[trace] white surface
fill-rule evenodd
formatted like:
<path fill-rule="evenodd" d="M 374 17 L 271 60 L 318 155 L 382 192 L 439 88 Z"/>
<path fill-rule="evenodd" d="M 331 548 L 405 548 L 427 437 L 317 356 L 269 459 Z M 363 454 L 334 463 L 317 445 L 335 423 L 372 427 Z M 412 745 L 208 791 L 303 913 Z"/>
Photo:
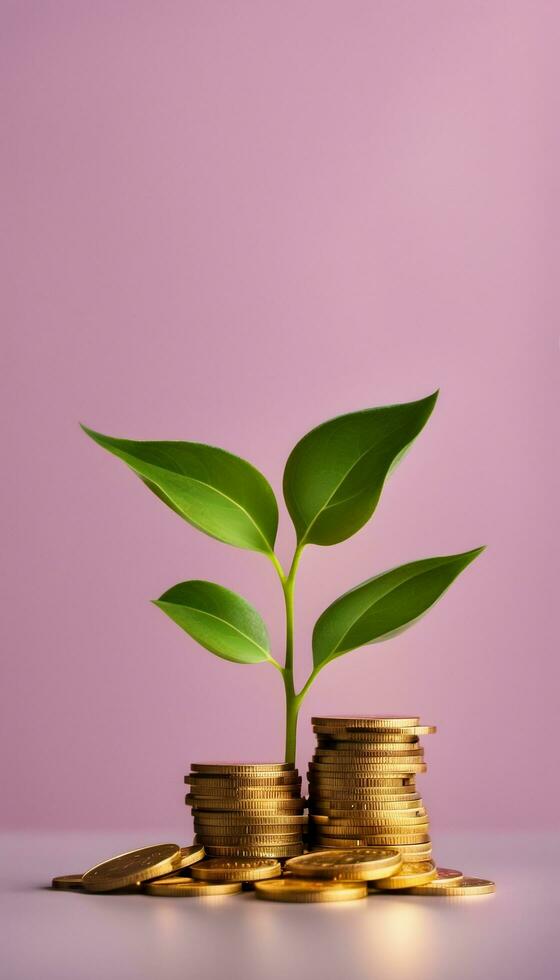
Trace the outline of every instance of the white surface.
<path fill-rule="evenodd" d="M 494 896 L 466 899 L 443 899 L 379 894 L 362 901 L 336 905 L 283 905 L 257 901 L 252 893 L 212 899 L 168 899 L 137 895 L 94 895 L 52 891 L 47 887 L 53 875 L 78 872 L 113 853 L 165 839 L 187 843 L 176 834 L 8 834 L 2 836 L 2 892 L 0 913 L 3 933 L 0 972 L 4 980 L 88 980 L 106 977 L 110 980 L 188 978 L 195 980 L 285 980 L 290 976 L 307 980 L 350 980 L 366 978 L 401 980 L 460 980 L 481 977 L 490 980 L 550 980 L 560 974 L 559 847 L 557 835 L 523 836 L 473 834 L 438 837 L 434 850 L 439 864 L 497 881 L 498 891 Z"/>

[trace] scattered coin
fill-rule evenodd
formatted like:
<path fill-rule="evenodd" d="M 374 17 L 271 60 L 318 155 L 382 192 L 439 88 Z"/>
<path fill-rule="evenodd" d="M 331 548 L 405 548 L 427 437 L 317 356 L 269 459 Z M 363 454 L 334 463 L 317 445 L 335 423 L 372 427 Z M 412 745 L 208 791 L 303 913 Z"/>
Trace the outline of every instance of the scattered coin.
<path fill-rule="evenodd" d="M 437 877 L 430 881 L 428 885 L 420 886 L 410 889 L 410 893 L 415 894 L 428 894 L 423 890 L 426 888 L 434 889 L 444 886 L 456 885 L 463 881 L 463 876 L 462 872 L 451 869 L 441 868 L 437 867 Z"/>
<path fill-rule="evenodd" d="M 52 888 L 55 889 L 62 890 L 83 891 L 84 890 L 83 877 L 81 874 L 72 874 L 68 875 L 57 876 L 52 879 Z"/>
<path fill-rule="evenodd" d="M 463 877 L 461 881 L 455 884 L 449 883 L 450 884 L 434 882 L 433 887 L 430 883 L 422 887 L 418 887 L 413 890 L 413 894 L 418 894 L 438 897 L 443 896 L 452 897 L 486 895 L 496 892 L 496 886 L 494 882 L 483 879 L 468 877 Z"/>
<path fill-rule="evenodd" d="M 175 844 L 158 844 L 119 855 L 103 862 L 88 870 L 83 876 L 84 887 L 89 891 L 110 891 L 138 884 L 143 881 L 162 876 L 178 867 L 181 857 L 181 849 Z"/>
<path fill-rule="evenodd" d="M 161 877 L 162 879 L 178 875 L 180 871 L 189 867 L 194 863 L 203 859 L 205 855 L 205 851 L 202 845 L 196 844 L 186 847 L 180 847 L 180 859 L 174 867 L 172 871 Z"/>
<path fill-rule="evenodd" d="M 394 875 L 378 880 L 374 882 L 375 887 L 384 890 L 400 890 L 426 884 L 437 877 L 437 871 L 435 866 L 431 860 L 414 864 L 403 863 L 400 869 Z"/>
<path fill-rule="evenodd" d="M 325 853 L 315 852 L 287 861 L 285 868 L 298 877 L 324 878 L 345 881 L 366 880 L 387 877 L 401 867 L 402 859 L 398 850 L 391 848 L 364 848 L 351 850 L 337 849 Z"/>
<path fill-rule="evenodd" d="M 257 898 L 269 901 L 301 903 L 350 901 L 365 898 L 367 894 L 367 888 L 364 882 L 345 882 L 306 880 L 289 877 L 268 881 L 256 882 L 255 891 Z"/>
<path fill-rule="evenodd" d="M 235 894 L 242 891 L 242 884 L 238 882 L 225 882 L 203 881 L 185 877 L 170 877 L 145 884 L 143 890 L 148 894 L 158 896 L 181 897 L 194 897 Z"/>
<path fill-rule="evenodd" d="M 281 866 L 278 860 L 249 858 L 233 858 L 229 859 L 215 858 L 209 858 L 204 861 L 192 866 L 191 871 L 193 878 L 206 881 L 223 881 L 246 882 L 278 877 L 281 873 Z"/>

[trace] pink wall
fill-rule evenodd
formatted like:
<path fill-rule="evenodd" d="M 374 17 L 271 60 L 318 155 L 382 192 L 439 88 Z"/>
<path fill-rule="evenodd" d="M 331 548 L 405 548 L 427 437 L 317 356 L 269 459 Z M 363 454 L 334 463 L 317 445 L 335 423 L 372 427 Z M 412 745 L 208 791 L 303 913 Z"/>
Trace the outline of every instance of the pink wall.
<path fill-rule="evenodd" d="M 488 549 L 425 620 L 399 639 L 342 657 L 320 676 L 301 714 L 299 763 L 311 753 L 310 713 L 417 713 L 440 729 L 426 744 L 430 771 L 422 783 L 435 827 L 544 825 L 556 822 L 560 795 L 547 756 L 547 737 L 556 744 L 559 676 L 552 646 L 557 597 L 557 349 L 551 277 L 557 241 L 551 206 L 554 158 L 553 3 L 427 0 L 177 2 L 44 0 L 2 4 L 1 77 L 4 159 L 2 220 L 8 281 L 2 292 L 9 347 L 4 363 L 4 512 L 13 514 L 7 526 L 2 699 L 4 824 L 29 826 L 167 826 L 185 821 L 182 778 L 191 759 L 280 757 L 283 690 L 274 669 L 226 664 L 198 648 L 147 601 L 183 578 L 211 578 L 241 592 L 263 612 L 281 654 L 281 598 L 272 567 L 262 558 L 203 537 L 158 503 L 127 470 L 80 434 L 78 419 L 111 434 L 140 438 L 186 438 L 222 445 L 259 465 L 280 494 L 283 463 L 296 439 L 319 421 L 342 412 L 443 390 L 435 416 L 386 489 L 375 520 L 350 541 L 331 549 L 308 548 L 301 565 L 297 652 L 302 682 L 310 662 L 309 635 L 318 613 L 346 588 L 395 563 L 487 544 Z M 284 511 L 278 552 L 287 561 L 293 535 Z"/>

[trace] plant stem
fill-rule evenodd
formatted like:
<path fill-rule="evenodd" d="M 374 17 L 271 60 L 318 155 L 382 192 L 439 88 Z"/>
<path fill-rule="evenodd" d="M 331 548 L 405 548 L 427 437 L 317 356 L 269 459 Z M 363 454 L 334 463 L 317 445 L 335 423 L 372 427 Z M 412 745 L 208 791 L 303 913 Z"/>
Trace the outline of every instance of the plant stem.
<path fill-rule="evenodd" d="M 288 575 L 282 579 L 282 584 L 285 602 L 286 616 L 286 652 L 283 672 L 286 700 L 286 726 L 285 749 L 285 761 L 289 763 L 295 763 L 297 726 L 297 721 L 300 704 L 300 699 L 295 693 L 293 669 L 294 649 L 294 590 L 295 578 L 303 546 L 297 545 Z"/>
<path fill-rule="evenodd" d="M 306 682 L 301 690 L 297 696 L 300 705 L 307 693 L 311 685 L 317 676 L 322 666 L 314 669 L 308 678 Z"/>
<path fill-rule="evenodd" d="M 295 693 L 293 682 L 293 677 L 291 673 L 284 672 L 284 681 L 286 697 L 286 719 L 285 742 L 285 762 L 295 764 L 296 754 L 297 723 L 300 703 Z"/>
<path fill-rule="evenodd" d="M 288 574 L 284 573 L 283 569 L 275 554 L 271 553 L 270 557 L 281 582 L 285 601 L 286 619 L 286 643 L 285 664 L 283 668 L 270 656 L 269 660 L 282 674 L 284 684 L 286 705 L 285 750 L 285 762 L 294 764 L 296 759 L 297 724 L 299 711 L 303 700 L 321 668 L 317 667 L 313 670 L 300 692 L 296 694 L 294 683 L 293 665 L 294 655 L 294 590 L 296 573 L 303 549 L 305 543 L 301 542 L 296 547 L 293 558 Z"/>

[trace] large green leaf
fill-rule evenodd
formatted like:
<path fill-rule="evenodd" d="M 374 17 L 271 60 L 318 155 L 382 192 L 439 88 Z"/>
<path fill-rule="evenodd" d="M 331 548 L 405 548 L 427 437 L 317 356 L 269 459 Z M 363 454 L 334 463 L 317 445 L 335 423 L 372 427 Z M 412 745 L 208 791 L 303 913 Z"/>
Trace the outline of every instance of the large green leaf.
<path fill-rule="evenodd" d="M 213 537 L 236 546 L 269 554 L 273 551 L 278 522 L 278 508 L 272 489 L 262 474 L 246 461 L 221 449 L 199 443 L 166 441 L 134 441 L 109 437 L 82 426 L 85 432 L 101 446 L 124 461 L 160 499 L 191 524 Z"/>
<path fill-rule="evenodd" d="M 290 454 L 285 469 L 283 487 L 286 504 L 293 521 L 299 544 L 333 545 L 348 538 L 367 522 L 376 508 L 385 479 L 427 422 L 437 399 L 437 392 L 419 401 L 370 409 L 337 417 L 320 425 L 303 437 Z"/>
<path fill-rule="evenodd" d="M 178 584 L 167 591 L 154 603 L 178 625 L 204 647 L 221 658 L 240 663 L 257 663 L 271 659 L 269 653 L 270 645 L 266 627 L 259 613 L 239 595 L 219 585 L 207 581 L 193 580 Z"/>
<path fill-rule="evenodd" d="M 428 611 L 458 576 L 484 549 L 479 548 L 460 554 L 419 560 L 387 571 L 363 583 L 346 593 L 327 608 L 318 619 L 313 632 L 313 658 L 315 667 L 322 666 L 338 656 L 363 645 L 381 641 L 402 632 Z"/>

